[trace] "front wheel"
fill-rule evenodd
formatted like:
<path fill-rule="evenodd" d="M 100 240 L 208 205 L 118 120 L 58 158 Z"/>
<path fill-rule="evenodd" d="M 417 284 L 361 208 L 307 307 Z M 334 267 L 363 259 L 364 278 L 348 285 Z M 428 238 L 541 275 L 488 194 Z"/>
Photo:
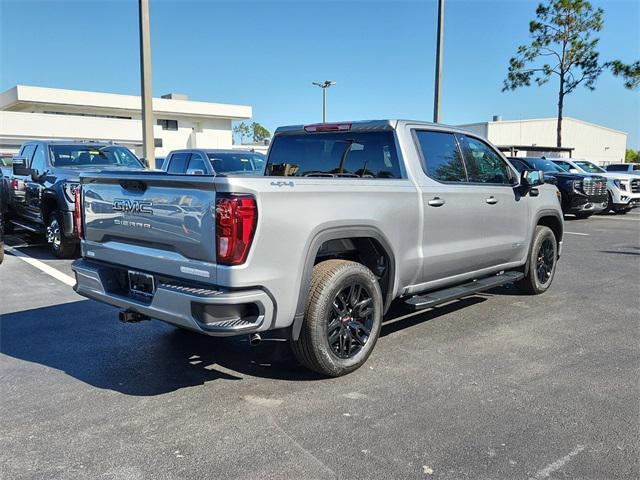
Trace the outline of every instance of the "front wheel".
<path fill-rule="evenodd" d="M 342 260 L 329 260 L 320 263 L 314 267 L 300 338 L 291 342 L 293 353 L 301 364 L 310 369 L 327 376 L 336 377 L 352 372 L 364 364 L 371 353 L 379 336 L 382 323 L 383 309 L 382 294 L 377 280 L 373 273 L 363 265 L 355 262 Z"/>
<path fill-rule="evenodd" d="M 525 267 L 525 277 L 516 284 L 524 293 L 535 295 L 543 293 L 549 288 L 555 275 L 558 249 L 556 237 L 551 229 L 545 226 L 537 225 L 535 231 L 528 257 L 527 264 Z"/>
<path fill-rule="evenodd" d="M 50 216 L 47 225 L 47 240 L 50 246 L 51 252 L 58 258 L 70 258 L 75 255 L 77 248 L 77 243 L 65 237 L 63 230 L 62 216 L 57 212 L 53 212 Z"/>

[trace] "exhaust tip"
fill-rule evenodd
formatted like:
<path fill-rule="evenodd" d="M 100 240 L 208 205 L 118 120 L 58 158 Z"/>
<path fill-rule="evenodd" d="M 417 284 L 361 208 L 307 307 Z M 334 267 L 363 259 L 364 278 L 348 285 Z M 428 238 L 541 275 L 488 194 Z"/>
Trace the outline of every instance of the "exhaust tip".
<path fill-rule="evenodd" d="M 251 346 L 256 346 L 260 344 L 262 340 L 261 337 L 262 336 L 258 333 L 254 333 L 249 336 L 249 342 Z"/>

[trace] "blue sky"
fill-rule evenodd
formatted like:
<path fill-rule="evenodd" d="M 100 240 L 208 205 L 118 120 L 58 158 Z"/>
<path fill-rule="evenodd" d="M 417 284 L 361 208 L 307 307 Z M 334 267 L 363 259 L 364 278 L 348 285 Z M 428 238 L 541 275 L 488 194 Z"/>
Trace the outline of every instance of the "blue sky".
<path fill-rule="evenodd" d="M 310 82 L 331 79 L 338 83 L 329 91 L 329 120 L 401 117 L 430 120 L 432 116 L 436 1 L 303 1 L 275 2 L 150 0 L 153 56 L 153 87 L 155 96 L 172 91 L 186 93 L 193 100 L 246 104 L 254 106 L 254 119 L 272 130 L 278 125 L 319 121 L 321 116 L 321 92 Z M 136 1 L 58 1 L 0 0 L 0 90 L 21 84 L 132 94 L 140 94 Z M 501 89 L 509 58 L 528 37 L 528 22 L 533 18 L 536 2 L 524 1 L 446 0 L 442 118 L 445 123 L 454 124 L 488 120 L 495 113 L 506 119 L 535 118 L 556 115 L 556 83 L 502 94 Z M 606 73 L 602 75 L 594 92 L 581 88 L 566 99 L 564 114 L 629 132 L 629 147 L 640 147 L 640 94 L 623 89 L 622 81 Z M 640 59 L 640 3 L 636 0 L 591 2 L 605 9 L 605 26 L 600 35 L 600 52 L 603 59 L 619 58 L 628 62 Z"/>

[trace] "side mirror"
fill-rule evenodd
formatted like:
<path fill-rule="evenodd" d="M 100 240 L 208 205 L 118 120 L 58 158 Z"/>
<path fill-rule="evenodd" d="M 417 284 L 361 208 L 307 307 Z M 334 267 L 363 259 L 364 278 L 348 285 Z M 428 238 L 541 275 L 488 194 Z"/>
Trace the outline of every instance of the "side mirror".
<path fill-rule="evenodd" d="M 35 170 L 30 170 L 29 173 L 31 173 L 31 180 L 35 182 L 39 182 L 41 180 L 42 176 L 42 175 L 39 171 Z"/>
<path fill-rule="evenodd" d="M 31 174 L 30 170 L 27 166 L 26 158 L 15 157 L 12 164 L 13 170 L 13 175 L 21 176 L 25 176 Z"/>
<path fill-rule="evenodd" d="M 540 170 L 524 170 L 521 175 L 521 184 L 529 188 L 539 186 L 545 183 L 544 172 Z"/>

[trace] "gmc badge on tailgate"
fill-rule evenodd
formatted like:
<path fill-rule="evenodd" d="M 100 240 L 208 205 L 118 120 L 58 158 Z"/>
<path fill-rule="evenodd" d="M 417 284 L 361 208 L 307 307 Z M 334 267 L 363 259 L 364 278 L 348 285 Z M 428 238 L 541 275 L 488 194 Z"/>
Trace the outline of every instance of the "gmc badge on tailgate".
<path fill-rule="evenodd" d="M 153 203 L 150 201 L 141 200 L 119 199 L 114 199 L 112 203 L 112 210 L 127 213 L 144 214 L 153 215 L 153 210 L 151 210 Z"/>

